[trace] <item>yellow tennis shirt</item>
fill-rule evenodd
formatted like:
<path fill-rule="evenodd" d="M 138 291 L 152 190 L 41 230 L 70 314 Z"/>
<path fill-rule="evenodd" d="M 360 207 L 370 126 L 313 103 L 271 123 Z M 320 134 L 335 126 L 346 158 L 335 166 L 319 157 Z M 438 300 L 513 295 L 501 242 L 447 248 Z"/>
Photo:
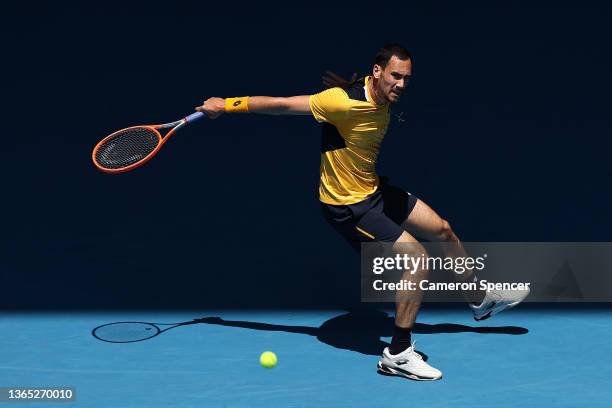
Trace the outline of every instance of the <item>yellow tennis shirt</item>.
<path fill-rule="evenodd" d="M 323 123 L 322 134 L 319 194 L 321 202 L 334 205 L 345 205 L 357 203 L 372 195 L 378 187 L 379 181 L 375 168 L 380 146 L 389 125 L 389 104 L 376 105 L 366 89 L 371 77 L 366 77 L 346 89 L 335 87 L 311 96 L 309 100 L 310 108 L 316 120 Z"/>

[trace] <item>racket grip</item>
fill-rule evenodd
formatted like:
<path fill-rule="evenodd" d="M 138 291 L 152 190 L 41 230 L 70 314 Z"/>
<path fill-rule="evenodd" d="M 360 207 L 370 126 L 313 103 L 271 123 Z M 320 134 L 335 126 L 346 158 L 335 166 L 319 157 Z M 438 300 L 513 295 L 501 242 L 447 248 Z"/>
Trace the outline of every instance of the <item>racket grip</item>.
<path fill-rule="evenodd" d="M 197 120 L 207 115 L 203 112 L 195 112 L 186 117 L 185 116 L 185 121 L 188 123 L 196 121 Z"/>

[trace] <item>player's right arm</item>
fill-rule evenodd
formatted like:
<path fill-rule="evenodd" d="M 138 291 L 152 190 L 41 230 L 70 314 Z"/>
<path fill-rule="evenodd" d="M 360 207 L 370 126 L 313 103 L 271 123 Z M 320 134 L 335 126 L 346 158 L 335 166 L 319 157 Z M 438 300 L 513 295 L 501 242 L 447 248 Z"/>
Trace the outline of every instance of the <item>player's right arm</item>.
<path fill-rule="evenodd" d="M 196 107 L 196 111 L 205 112 L 212 120 L 224 113 L 241 112 L 246 112 L 277 115 L 308 115 L 312 114 L 309 103 L 310 94 L 301 96 L 283 97 L 258 96 L 235 98 L 221 98 L 215 97 L 207 99 L 201 106 Z"/>
<path fill-rule="evenodd" d="M 333 122 L 348 111 L 348 97 L 345 91 L 339 88 L 332 88 L 317 94 L 287 97 L 277 97 L 261 96 L 230 98 L 221 98 L 215 97 L 207 99 L 202 105 L 195 108 L 197 111 L 204 112 L 212 119 L 216 118 L 224 113 L 254 113 L 280 115 L 313 115 L 318 122 Z"/>

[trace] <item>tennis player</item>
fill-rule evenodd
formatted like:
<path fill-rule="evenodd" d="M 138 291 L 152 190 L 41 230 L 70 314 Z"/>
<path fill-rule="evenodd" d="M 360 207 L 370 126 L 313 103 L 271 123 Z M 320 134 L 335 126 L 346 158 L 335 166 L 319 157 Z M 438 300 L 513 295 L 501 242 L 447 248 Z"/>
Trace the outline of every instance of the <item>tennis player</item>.
<path fill-rule="evenodd" d="M 332 74 L 327 77 L 327 83 L 335 86 L 313 95 L 285 97 L 254 96 L 250 97 L 210 98 L 195 110 L 207 113 L 212 120 L 225 113 L 254 113 L 284 115 L 311 115 L 322 124 L 322 135 L 319 198 L 325 219 L 358 251 L 361 242 L 389 242 L 400 251 L 406 251 L 407 242 L 417 256 L 425 251 L 416 237 L 437 242 L 452 243 L 456 245 L 443 245 L 447 252 L 446 256 L 467 256 L 449 223 L 417 197 L 389 184 L 384 177 L 378 177 L 375 168 L 380 147 L 390 121 L 390 106 L 398 101 L 408 85 L 412 72 L 412 60 L 408 50 L 397 44 L 388 44 L 381 48 L 375 57 L 371 76 L 348 82 Z M 377 366 L 380 371 L 417 380 L 435 380 L 442 377 L 441 371 L 429 365 L 415 349 L 411 334 L 421 302 L 422 295 L 417 289 L 411 296 L 405 298 L 397 297 L 394 335 L 390 346 L 384 349 Z M 476 320 L 483 320 L 519 303 L 528 295 L 529 291 L 489 291 L 482 294 L 482 302 L 469 304 Z M 471 270 L 462 275 L 462 280 L 478 281 Z M 428 271 L 422 268 L 412 278 L 425 279 Z"/>

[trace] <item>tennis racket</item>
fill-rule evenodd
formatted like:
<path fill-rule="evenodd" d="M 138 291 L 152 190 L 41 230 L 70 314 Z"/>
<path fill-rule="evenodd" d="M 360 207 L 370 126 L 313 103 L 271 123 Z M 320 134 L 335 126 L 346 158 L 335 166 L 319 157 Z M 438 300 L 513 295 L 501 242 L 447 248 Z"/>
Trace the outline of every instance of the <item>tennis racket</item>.
<path fill-rule="evenodd" d="M 125 322 L 118 322 L 105 324 L 97 327 L 92 330 L 92 335 L 99 340 L 112 343 L 129 343 L 147 340 L 157 336 L 162 333 L 177 327 L 191 325 L 201 323 L 206 323 L 213 324 L 222 320 L 217 317 L 206 317 L 178 323 L 162 323 L 140 322 L 133 321 Z"/>
<path fill-rule="evenodd" d="M 161 148 L 166 141 L 180 128 L 205 116 L 204 112 L 196 112 L 186 117 L 174 122 L 158 125 L 143 125 L 130 127 L 116 131 L 103 139 L 93 148 L 92 159 L 96 167 L 103 172 L 112 174 L 126 172 L 142 165 L 151 159 Z M 167 129 L 172 128 L 163 138 L 158 129 Z"/>

